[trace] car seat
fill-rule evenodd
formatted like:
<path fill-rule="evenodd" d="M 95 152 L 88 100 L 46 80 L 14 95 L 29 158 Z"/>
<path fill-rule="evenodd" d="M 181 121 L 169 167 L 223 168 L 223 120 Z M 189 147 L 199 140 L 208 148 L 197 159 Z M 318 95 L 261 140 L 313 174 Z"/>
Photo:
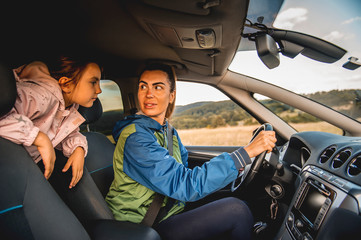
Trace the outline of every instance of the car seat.
<path fill-rule="evenodd" d="M 68 188 L 72 176 L 70 168 L 67 173 L 60 172 L 67 160 L 60 151 L 56 151 L 56 161 L 53 173 L 49 181 L 64 201 L 74 213 L 89 233 L 91 237 L 110 239 L 160 239 L 158 233 L 152 228 L 142 225 L 129 222 L 124 222 L 115 220 L 104 199 L 114 178 L 113 165 L 113 155 L 115 147 L 113 143 L 104 135 L 98 132 L 84 132 L 88 142 L 88 153 L 85 159 L 85 165 L 82 179 L 78 183 L 73 189 Z M 90 124 L 100 118 L 102 114 L 102 107 L 98 98 L 94 103 L 92 107 L 88 108 L 80 107 L 79 111 L 87 121 L 83 124 Z M 104 234 L 108 234 L 105 238 Z"/>
<path fill-rule="evenodd" d="M 88 126 L 94 123 L 101 117 L 103 112 L 101 103 L 99 99 L 97 99 L 91 108 L 79 107 L 79 111 L 86 120 L 83 124 L 87 126 L 87 132 L 83 132 L 87 139 L 88 143 L 88 150 L 89 152 L 86 159 L 85 165 L 91 176 L 101 193 L 104 198 L 108 192 L 111 184 L 114 178 L 113 163 L 113 154 L 115 149 L 115 145 L 103 134 L 98 132 L 92 131 Z M 124 116 L 119 116 L 120 119 Z"/>
<path fill-rule="evenodd" d="M 89 235 L 73 213 L 59 197 L 36 165 L 23 146 L 19 145 L 0 137 L 0 190 L 1 194 L 0 201 L 0 239 L 57 239 L 61 240 L 66 239 L 90 239 Z M 15 80 L 13 73 L 5 64 L 0 63 L 0 83 L 2 87 L 0 89 L 0 118 L 7 114 L 13 107 L 17 94 Z"/>
<path fill-rule="evenodd" d="M 61 170 L 67 160 L 60 151 L 56 151 L 57 158 L 53 174 L 48 182 L 41 171 L 23 147 L 0 137 L 0 189 L 1 193 L 0 204 L 0 239 L 57 239 L 61 240 L 104 239 L 144 239 L 159 240 L 159 236 L 155 230 L 138 224 L 116 221 L 113 217 L 89 172 L 84 167 L 84 176 L 75 188 L 68 190 L 71 177 L 71 171 L 62 174 Z M 0 63 L 0 107 L 0 118 L 7 114 L 12 108 L 16 99 L 16 82 L 13 73 L 7 65 Z M 94 140 L 90 140 L 90 150 L 87 158 L 90 164 L 95 149 L 92 144 L 102 146 Z M 101 136 L 99 141 L 103 142 L 105 136 Z M 100 154 L 105 157 L 113 154 Z M 89 135 L 100 136 L 100 134 L 95 133 Z M 87 231 L 83 226 L 87 226 Z M 103 172 L 98 170 L 94 172 Z"/>
<path fill-rule="evenodd" d="M 99 219 L 105 219 L 112 220 L 114 218 L 104 199 L 104 196 L 100 190 L 107 192 L 113 177 L 112 162 L 112 158 L 114 150 L 114 146 L 103 134 L 95 132 L 87 132 L 83 134 L 87 137 L 88 145 L 88 153 L 85 159 L 85 166 L 82 178 L 73 190 L 68 187 L 72 178 L 71 167 L 67 172 L 63 173 L 62 170 L 68 159 L 64 156 L 62 152 L 56 150 L 56 160 L 53 173 L 49 180 L 50 183 L 64 201 L 76 215 L 86 229 L 90 230 L 93 221 Z M 99 99 L 96 100 L 92 108 L 80 108 L 80 112 L 86 120 L 85 124 L 95 121 L 102 113 L 102 108 Z M 96 185 L 94 179 L 98 180 Z M 107 179 L 110 183 L 109 183 L 103 179 Z M 93 178 L 91 174 L 95 174 Z M 88 169 L 90 166 L 90 172 Z"/>

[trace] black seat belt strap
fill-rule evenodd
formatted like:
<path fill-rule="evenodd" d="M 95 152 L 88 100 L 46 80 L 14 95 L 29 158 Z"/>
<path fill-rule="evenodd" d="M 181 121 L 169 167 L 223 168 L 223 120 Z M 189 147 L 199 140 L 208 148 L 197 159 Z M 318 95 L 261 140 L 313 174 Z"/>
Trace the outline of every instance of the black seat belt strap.
<path fill-rule="evenodd" d="M 157 193 L 156 193 L 153 200 L 146 213 L 141 223 L 142 224 L 151 227 L 153 224 L 158 214 L 162 204 L 165 196 L 161 194 Z"/>

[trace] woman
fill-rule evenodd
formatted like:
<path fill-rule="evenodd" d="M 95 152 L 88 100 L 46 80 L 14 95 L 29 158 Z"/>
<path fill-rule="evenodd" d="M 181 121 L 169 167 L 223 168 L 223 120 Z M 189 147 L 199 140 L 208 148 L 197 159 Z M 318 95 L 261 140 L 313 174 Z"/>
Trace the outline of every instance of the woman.
<path fill-rule="evenodd" d="M 234 198 L 225 198 L 183 213 L 185 202 L 198 200 L 224 187 L 236 179 L 237 175 L 247 164 L 251 164 L 251 159 L 264 151 L 271 151 L 276 141 L 274 132 L 261 132 L 252 143 L 231 153 L 224 153 L 216 157 L 199 167 L 192 169 L 187 168 L 188 152 L 182 144 L 176 130 L 173 130 L 173 156 L 169 155 L 167 148 L 167 130 L 169 126 L 167 122 L 174 108 L 176 91 L 176 80 L 171 66 L 156 64 L 147 66 L 142 72 L 139 80 L 138 99 L 141 111 L 117 123 L 112 134 L 117 141 L 114 157 L 114 180 L 107 195 L 106 200 L 116 219 L 138 223 L 142 221 L 157 192 L 168 197 L 164 199 L 163 207 L 171 198 L 176 200 L 165 216 L 153 225 L 163 239 L 208 239 L 228 232 L 233 239 L 250 239 L 253 222 L 253 218 L 249 209 L 241 200 Z"/>

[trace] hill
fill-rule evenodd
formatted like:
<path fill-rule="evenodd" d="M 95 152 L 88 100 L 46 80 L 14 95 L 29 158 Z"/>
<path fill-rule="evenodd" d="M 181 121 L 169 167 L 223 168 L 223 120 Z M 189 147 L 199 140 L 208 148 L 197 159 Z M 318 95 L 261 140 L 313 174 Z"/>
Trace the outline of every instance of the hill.
<path fill-rule="evenodd" d="M 351 89 L 353 90 L 332 90 L 328 92 L 323 92 L 325 91 L 304 95 L 307 97 L 324 104 L 328 106 L 334 106 L 332 107 L 346 105 L 350 104 L 350 102 L 354 101 L 357 96 L 355 91 L 359 91 L 361 90 L 357 90 Z"/>
<path fill-rule="evenodd" d="M 214 102 L 195 102 L 197 103 L 192 103 L 192 104 L 176 106 L 176 108 L 174 112 L 174 114 L 180 114 L 189 109 L 200 107 L 206 104 L 212 103 Z"/>
<path fill-rule="evenodd" d="M 252 117 L 245 111 L 231 100 L 225 100 L 227 101 L 211 102 L 199 102 L 181 106 L 176 106 L 174 114 L 171 120 L 172 124 L 178 129 L 205 128 L 203 127 L 214 128 L 228 125 L 232 126 L 239 125 L 247 125 L 255 123 Z M 359 108 L 360 107 L 353 104 L 357 98 L 354 90 L 333 90 L 328 92 L 318 92 L 311 94 L 303 95 L 305 96 L 319 102 L 332 107 L 348 115 L 355 112 L 360 115 L 361 114 L 359 109 L 355 111 L 355 107 Z M 300 111 L 292 107 L 271 99 L 267 99 L 259 101 L 264 105 L 287 122 L 294 123 L 299 123 L 316 122 L 320 120 L 306 113 Z"/>

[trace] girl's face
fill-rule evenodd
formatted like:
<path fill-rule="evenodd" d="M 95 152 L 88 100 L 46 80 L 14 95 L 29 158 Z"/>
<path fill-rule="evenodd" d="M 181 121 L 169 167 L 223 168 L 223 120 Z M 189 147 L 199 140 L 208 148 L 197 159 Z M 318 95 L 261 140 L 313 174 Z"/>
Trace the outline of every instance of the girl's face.
<path fill-rule="evenodd" d="M 94 63 L 88 64 L 83 73 L 77 84 L 71 83 L 67 86 L 63 90 L 64 94 L 63 93 L 66 106 L 67 107 L 75 103 L 76 103 L 84 107 L 91 107 L 99 94 L 101 93 L 100 85 L 101 71 L 98 65 Z"/>
<path fill-rule="evenodd" d="M 154 70 L 150 71 L 146 71 L 141 75 L 139 83 L 138 92 L 138 99 L 140 106 L 142 112 L 153 119 L 162 124 L 164 123 L 165 116 L 168 105 L 174 101 L 175 95 L 175 91 L 170 92 L 170 83 L 166 73 L 160 70 Z"/>

